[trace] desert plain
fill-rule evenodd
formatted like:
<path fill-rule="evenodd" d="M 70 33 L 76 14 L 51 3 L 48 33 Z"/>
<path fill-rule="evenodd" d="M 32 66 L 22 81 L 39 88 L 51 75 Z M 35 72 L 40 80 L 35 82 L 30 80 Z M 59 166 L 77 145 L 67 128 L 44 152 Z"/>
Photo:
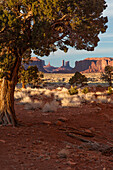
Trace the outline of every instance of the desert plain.
<path fill-rule="evenodd" d="M 113 170 L 113 94 L 108 94 L 108 87 L 107 83 L 100 81 L 100 73 L 89 73 L 85 75 L 88 77 L 88 86 L 89 92 L 86 94 L 82 93 L 82 88 L 78 87 L 78 94 L 74 95 L 71 95 L 67 92 L 70 87 L 68 82 L 72 74 L 45 74 L 44 78 L 47 86 L 42 86 L 38 88 L 34 88 L 27 87 L 26 89 L 22 89 L 17 87 L 15 90 L 15 109 L 16 113 L 19 123 L 19 127 L 5 126 L 1 126 L 0 129 L 0 170 L 70 170 Z"/>

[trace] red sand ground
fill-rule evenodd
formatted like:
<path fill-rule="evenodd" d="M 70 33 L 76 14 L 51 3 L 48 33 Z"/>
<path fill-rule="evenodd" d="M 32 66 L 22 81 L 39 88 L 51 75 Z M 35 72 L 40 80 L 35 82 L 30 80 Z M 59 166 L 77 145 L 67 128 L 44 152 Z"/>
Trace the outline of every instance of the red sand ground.
<path fill-rule="evenodd" d="M 23 109 L 23 106 L 15 105 L 15 107 L 18 119 L 21 121 L 21 125 L 15 128 L 13 127 L 0 127 L 0 170 L 64 170 L 113 170 L 113 104 L 85 104 L 78 108 L 61 108 L 55 113 L 44 113 L 40 110 L 29 110 L 27 111 Z"/>

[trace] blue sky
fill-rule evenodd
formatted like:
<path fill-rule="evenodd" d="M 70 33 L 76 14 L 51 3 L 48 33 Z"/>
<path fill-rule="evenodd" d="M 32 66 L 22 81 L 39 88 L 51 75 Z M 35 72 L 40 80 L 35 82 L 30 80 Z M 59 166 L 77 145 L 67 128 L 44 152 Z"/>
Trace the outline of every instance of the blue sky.
<path fill-rule="evenodd" d="M 113 0 L 106 0 L 108 6 L 104 12 L 104 16 L 108 16 L 108 21 L 107 26 L 108 24 L 108 28 L 106 32 L 107 33 L 101 34 L 99 35 L 100 41 L 98 44 L 98 45 L 93 52 L 89 52 L 84 50 L 78 50 L 71 48 L 69 49 L 67 53 L 65 53 L 59 50 L 57 52 L 53 53 L 52 53 L 47 57 L 41 57 L 41 59 L 45 60 L 45 64 L 48 64 L 49 61 L 51 65 L 56 66 L 61 66 L 62 62 L 62 60 L 69 61 L 70 61 L 70 64 L 73 68 L 75 65 L 75 61 L 77 61 L 82 60 L 89 57 L 113 57 Z"/>

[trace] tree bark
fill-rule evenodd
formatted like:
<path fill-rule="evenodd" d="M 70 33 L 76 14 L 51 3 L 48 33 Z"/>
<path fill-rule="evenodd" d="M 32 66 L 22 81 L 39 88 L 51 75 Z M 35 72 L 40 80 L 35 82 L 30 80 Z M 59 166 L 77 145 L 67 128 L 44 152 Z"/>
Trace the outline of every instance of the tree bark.
<path fill-rule="evenodd" d="M 14 93 L 15 85 L 12 81 L 8 80 L 4 77 L 1 83 L 0 92 L 0 120 L 3 125 L 11 125 L 15 126 L 17 125 L 17 121 L 14 108 Z"/>
<path fill-rule="evenodd" d="M 9 76 L 5 77 L 4 76 L 1 82 L 0 91 L 0 123 L 3 125 L 11 125 L 16 126 L 18 124 L 14 108 L 14 95 L 15 85 L 17 84 L 18 78 L 18 71 L 21 64 L 21 59 L 18 55 L 16 58 L 16 60 L 14 66 L 10 72 Z"/>

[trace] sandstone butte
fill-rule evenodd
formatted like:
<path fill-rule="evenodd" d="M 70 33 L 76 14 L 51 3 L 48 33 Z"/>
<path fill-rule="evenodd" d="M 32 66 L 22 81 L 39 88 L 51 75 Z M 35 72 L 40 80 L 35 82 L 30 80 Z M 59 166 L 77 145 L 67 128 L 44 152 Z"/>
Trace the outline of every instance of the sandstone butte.
<path fill-rule="evenodd" d="M 75 68 L 74 66 L 73 71 L 77 71 L 85 73 L 90 73 L 94 72 L 92 73 L 100 72 L 104 72 L 105 65 L 106 66 L 108 65 L 113 66 L 113 58 L 107 57 L 103 57 L 101 58 L 87 58 L 83 60 L 79 61 L 76 61 L 75 64 Z"/>

